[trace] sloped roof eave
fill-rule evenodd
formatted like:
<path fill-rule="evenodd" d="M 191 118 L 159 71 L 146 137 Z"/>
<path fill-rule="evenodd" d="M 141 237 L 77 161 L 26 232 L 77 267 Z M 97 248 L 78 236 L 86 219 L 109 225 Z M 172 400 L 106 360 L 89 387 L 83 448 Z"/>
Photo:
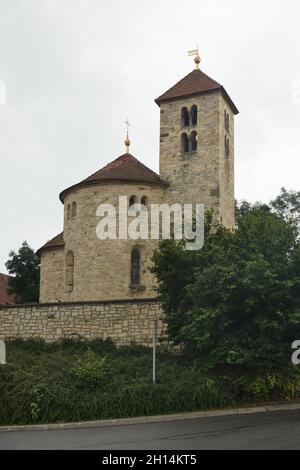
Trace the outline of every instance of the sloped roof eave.
<path fill-rule="evenodd" d="M 39 258 L 43 251 L 55 248 L 64 248 L 65 244 L 63 237 L 63 232 L 61 232 L 61 233 L 54 237 L 46 243 L 36 251 L 36 254 Z"/>
<path fill-rule="evenodd" d="M 160 98 L 155 99 L 155 103 L 160 107 L 160 103 L 165 102 L 170 102 L 179 100 L 186 97 L 186 98 L 191 97 L 198 95 L 210 94 L 212 93 L 221 92 L 223 95 L 228 104 L 232 109 L 232 110 L 235 115 L 239 114 L 239 111 L 230 97 L 226 90 L 223 86 L 221 86 L 210 90 L 202 91 L 188 93 L 180 96 L 165 98 L 160 99 Z"/>
<path fill-rule="evenodd" d="M 90 186 L 90 185 L 107 184 L 115 182 L 124 183 L 130 183 L 134 184 L 141 183 L 161 186 L 165 187 L 169 185 L 169 183 L 163 180 L 151 181 L 144 179 L 137 179 L 123 178 L 125 179 L 119 178 L 107 178 L 105 179 L 101 179 L 93 181 L 84 181 L 71 186 L 60 193 L 59 198 L 62 203 L 64 203 L 65 198 L 71 193 L 77 189 Z"/>

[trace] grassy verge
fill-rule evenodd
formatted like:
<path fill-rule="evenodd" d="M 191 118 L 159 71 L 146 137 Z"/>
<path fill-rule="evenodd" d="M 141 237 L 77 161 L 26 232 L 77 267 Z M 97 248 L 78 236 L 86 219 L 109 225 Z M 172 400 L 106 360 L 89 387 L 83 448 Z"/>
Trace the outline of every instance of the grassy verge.
<path fill-rule="evenodd" d="M 157 358 L 157 372 L 158 382 L 155 386 L 151 384 L 152 358 L 150 349 L 134 346 L 117 348 L 109 341 L 83 341 L 65 340 L 57 343 L 49 344 L 39 340 L 16 340 L 7 342 L 7 366 L 0 365 L 0 425 L 63 422 L 141 416 L 230 407 L 253 402 L 290 400 L 300 398 L 300 367 L 292 366 L 283 371 L 265 370 L 243 370 L 235 368 L 219 370 L 207 370 L 199 361 L 168 352 L 160 351 Z"/>

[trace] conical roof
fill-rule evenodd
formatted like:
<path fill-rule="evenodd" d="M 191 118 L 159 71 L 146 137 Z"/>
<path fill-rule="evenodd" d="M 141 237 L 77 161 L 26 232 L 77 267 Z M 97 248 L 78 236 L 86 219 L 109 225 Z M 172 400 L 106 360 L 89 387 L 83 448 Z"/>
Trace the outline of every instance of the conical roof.
<path fill-rule="evenodd" d="M 78 187 L 105 181 L 116 181 L 120 180 L 125 181 L 150 182 L 152 183 L 166 185 L 166 183 L 162 181 L 159 175 L 150 169 L 129 153 L 126 153 L 113 161 L 90 176 L 79 183 L 65 190 L 59 195 L 62 202 L 68 193 L 74 189 L 77 189 Z"/>
<path fill-rule="evenodd" d="M 39 256 L 40 256 L 41 252 L 49 248 L 64 247 L 65 244 L 63 236 L 63 232 L 60 233 L 53 238 L 47 242 L 40 248 L 37 250 L 36 255 Z"/>

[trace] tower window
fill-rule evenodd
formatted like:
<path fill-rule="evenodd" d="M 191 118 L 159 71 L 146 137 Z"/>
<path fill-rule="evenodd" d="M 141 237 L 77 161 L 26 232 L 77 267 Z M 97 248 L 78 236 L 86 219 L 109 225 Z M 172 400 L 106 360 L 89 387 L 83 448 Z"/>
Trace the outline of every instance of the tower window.
<path fill-rule="evenodd" d="M 227 113 L 226 109 L 224 112 L 224 122 L 225 130 L 229 133 L 230 128 L 229 121 L 229 113 Z"/>
<path fill-rule="evenodd" d="M 192 125 L 197 125 L 197 119 L 198 121 L 197 114 L 198 114 L 197 110 L 197 106 L 195 105 L 193 105 L 191 109 L 191 119 Z"/>
<path fill-rule="evenodd" d="M 129 200 L 129 207 L 131 207 L 136 204 L 137 200 L 137 197 L 134 195 L 132 195 Z"/>
<path fill-rule="evenodd" d="M 190 124 L 190 119 L 188 110 L 185 106 L 181 111 L 181 119 L 182 127 L 188 127 Z"/>
<path fill-rule="evenodd" d="M 67 209 L 67 220 L 71 219 L 70 218 L 70 210 L 71 212 L 70 204 L 68 204 Z"/>
<path fill-rule="evenodd" d="M 77 209 L 76 202 L 74 202 L 72 203 L 71 216 L 74 217 L 76 216 Z"/>
<path fill-rule="evenodd" d="M 186 133 L 183 133 L 181 136 L 181 143 L 182 151 L 186 153 L 187 152 L 189 152 L 189 141 L 188 137 Z"/>
<path fill-rule="evenodd" d="M 145 208 L 147 207 L 148 203 L 148 198 L 145 196 L 144 195 L 141 199 L 141 205 Z"/>
<path fill-rule="evenodd" d="M 190 140 L 190 145 L 191 151 L 195 151 L 197 150 L 198 142 L 197 133 L 198 132 L 194 131 L 191 133 Z"/>
<path fill-rule="evenodd" d="M 140 251 L 138 248 L 134 248 L 131 253 L 131 284 L 132 286 L 136 286 L 140 285 L 140 257 Z"/>
<path fill-rule="evenodd" d="M 224 141 L 225 149 L 225 154 L 226 158 L 229 158 L 230 154 L 230 143 L 229 139 L 225 134 L 225 143 Z"/>
<path fill-rule="evenodd" d="M 65 276 L 65 280 L 66 292 L 71 292 L 73 291 L 74 281 L 74 253 L 71 251 L 69 251 L 66 256 Z"/>

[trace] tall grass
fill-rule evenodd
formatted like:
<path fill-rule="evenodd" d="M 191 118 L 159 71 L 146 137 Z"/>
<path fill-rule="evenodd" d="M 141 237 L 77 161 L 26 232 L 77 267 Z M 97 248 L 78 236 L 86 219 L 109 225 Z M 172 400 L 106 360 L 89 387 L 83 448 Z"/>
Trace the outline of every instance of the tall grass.
<path fill-rule="evenodd" d="M 152 385 L 152 355 L 150 349 L 133 345 L 128 347 L 118 348 L 111 342 L 98 340 L 92 341 L 66 340 L 50 344 L 40 340 L 15 340 L 7 342 L 7 365 L 0 366 L 0 425 L 61 422 L 127 417 L 198 410 L 239 405 L 252 402 L 296 399 L 300 397 L 300 369 L 292 366 L 283 371 L 259 370 L 246 371 L 234 369 L 222 370 L 206 370 L 198 359 L 185 357 L 176 353 L 160 351 L 157 356 L 157 370 L 158 384 Z"/>

